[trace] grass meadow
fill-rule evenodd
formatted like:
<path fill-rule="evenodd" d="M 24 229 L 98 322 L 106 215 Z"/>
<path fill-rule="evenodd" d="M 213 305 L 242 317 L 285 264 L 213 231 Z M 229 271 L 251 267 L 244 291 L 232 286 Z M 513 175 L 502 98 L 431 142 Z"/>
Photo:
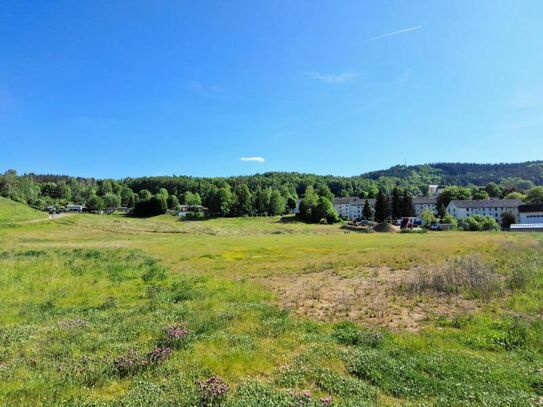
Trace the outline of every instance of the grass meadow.
<path fill-rule="evenodd" d="M 309 225 L 279 218 L 248 218 L 181 221 L 171 215 L 146 219 L 78 214 L 41 222 L 23 222 L 39 218 L 34 212 L 0 223 L 0 405 L 47 406 L 381 406 L 396 405 L 419 406 L 514 406 L 541 405 L 543 394 L 543 236 L 528 234 L 449 232 L 414 234 L 361 234 L 341 230 L 338 226 Z"/>

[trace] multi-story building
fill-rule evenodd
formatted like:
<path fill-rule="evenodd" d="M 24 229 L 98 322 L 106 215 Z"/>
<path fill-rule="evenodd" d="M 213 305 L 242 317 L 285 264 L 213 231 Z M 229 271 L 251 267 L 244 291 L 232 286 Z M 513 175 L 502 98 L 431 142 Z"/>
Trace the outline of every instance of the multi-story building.
<path fill-rule="evenodd" d="M 432 211 L 432 213 L 437 214 L 437 200 L 436 198 L 416 197 L 417 198 L 413 198 L 413 204 L 415 211 L 417 220 L 421 218 L 422 211 L 425 209 Z"/>
<path fill-rule="evenodd" d="M 499 224 L 501 221 L 502 214 L 507 211 L 513 213 L 516 219 L 519 220 L 519 207 L 524 203 L 520 200 L 516 199 L 490 199 L 486 200 L 455 200 L 451 201 L 446 210 L 451 215 L 458 219 L 463 219 L 475 215 L 492 216 Z"/>
<path fill-rule="evenodd" d="M 367 200 L 370 207 L 374 208 L 376 199 L 352 197 L 342 197 L 340 198 L 334 198 L 334 207 L 340 216 L 340 217 L 349 219 L 350 220 L 354 220 L 363 218 L 363 209 Z"/>
<path fill-rule="evenodd" d="M 519 208 L 519 219 L 520 217 L 519 224 L 543 224 L 543 205 L 539 204 L 533 204 L 529 205 L 521 205 Z"/>

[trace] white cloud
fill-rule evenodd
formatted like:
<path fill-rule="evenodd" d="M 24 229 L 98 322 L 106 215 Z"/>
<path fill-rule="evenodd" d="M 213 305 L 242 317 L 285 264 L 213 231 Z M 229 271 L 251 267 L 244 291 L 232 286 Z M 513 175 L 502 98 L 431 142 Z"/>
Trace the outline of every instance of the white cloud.
<path fill-rule="evenodd" d="M 369 41 L 371 41 L 384 38 L 393 36 L 421 29 L 422 27 L 420 24 L 419 26 L 415 26 L 387 33 L 376 36 L 369 39 Z"/>
<path fill-rule="evenodd" d="M 262 157 L 257 156 L 254 156 L 250 157 L 241 157 L 240 160 L 246 162 L 261 162 L 261 163 L 265 162 L 265 159 Z"/>
<path fill-rule="evenodd" d="M 313 72 L 309 74 L 311 78 L 317 80 L 328 83 L 333 84 L 337 84 L 344 83 L 350 81 L 355 80 L 359 75 L 355 73 L 347 72 L 336 74 L 324 74 L 317 72 Z"/>

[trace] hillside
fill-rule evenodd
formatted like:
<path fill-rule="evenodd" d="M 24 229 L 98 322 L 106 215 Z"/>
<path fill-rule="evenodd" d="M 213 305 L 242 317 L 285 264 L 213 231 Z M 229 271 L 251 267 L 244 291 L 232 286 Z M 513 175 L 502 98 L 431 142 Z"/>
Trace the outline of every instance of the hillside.
<path fill-rule="evenodd" d="M 536 185 L 543 185 L 543 160 L 521 163 L 501 164 L 438 163 L 409 166 L 395 166 L 385 170 L 371 172 L 351 177 L 284 172 L 267 172 L 253 175 L 221 177 L 197 177 L 181 175 L 126 178 L 120 180 L 71 177 L 67 176 L 27 174 L 21 176 L 11 169 L 0 175 L 0 195 L 18 202 L 25 202 L 31 207 L 43 209 L 52 204 L 65 205 L 72 202 L 84 203 L 90 209 L 124 206 L 133 207 L 137 201 L 146 201 L 160 192 L 172 209 L 178 202 L 205 206 L 213 213 L 222 216 L 241 216 L 253 213 L 279 214 L 296 205 L 296 200 L 304 195 L 308 186 L 312 186 L 318 195 L 332 197 L 356 196 L 374 198 L 380 189 L 390 192 L 397 187 L 417 196 L 427 194 L 429 184 L 483 187 L 492 182 L 498 184 L 498 197 L 514 191 L 526 193 Z M 236 199 L 239 194 L 245 195 L 246 204 L 235 206 Z"/>
<path fill-rule="evenodd" d="M 390 177 L 406 179 L 413 178 L 417 181 L 423 180 L 432 183 L 450 185 L 466 185 L 470 184 L 481 185 L 485 185 L 491 182 L 501 183 L 504 180 L 510 178 L 519 178 L 523 180 L 529 181 L 537 185 L 543 184 L 543 161 L 532 161 L 534 162 L 514 163 L 484 164 L 470 163 L 437 163 L 421 165 L 405 166 L 398 165 L 385 170 L 375 171 L 360 175 L 361 177 L 376 180 L 382 177 Z"/>
<path fill-rule="evenodd" d="M 31 221 L 47 217 L 44 213 L 33 209 L 25 205 L 11 200 L 6 198 L 0 197 L 0 223 L 18 222 Z"/>

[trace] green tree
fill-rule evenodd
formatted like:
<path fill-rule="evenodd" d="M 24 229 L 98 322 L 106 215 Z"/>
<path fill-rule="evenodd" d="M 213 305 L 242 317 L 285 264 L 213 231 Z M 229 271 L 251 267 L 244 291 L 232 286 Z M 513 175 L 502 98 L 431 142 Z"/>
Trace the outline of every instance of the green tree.
<path fill-rule="evenodd" d="M 424 226 L 429 227 L 433 224 L 437 223 L 437 219 L 433 212 L 427 208 L 424 208 L 421 213 L 421 217 Z"/>
<path fill-rule="evenodd" d="M 105 205 L 104 201 L 101 197 L 94 194 L 92 195 L 91 195 L 87 201 L 86 206 L 89 211 L 100 211 L 105 209 Z"/>
<path fill-rule="evenodd" d="M 373 210 L 370 205 L 367 199 L 366 198 L 365 203 L 363 209 L 363 216 L 365 220 L 369 220 L 368 221 L 373 219 Z"/>
<path fill-rule="evenodd" d="M 403 216 L 402 203 L 402 196 L 400 191 L 398 187 L 395 187 L 392 192 L 391 199 L 391 215 L 393 219 L 398 219 L 402 217 Z"/>
<path fill-rule="evenodd" d="M 247 185 L 245 183 L 241 184 L 238 184 L 234 190 L 235 199 L 234 202 L 234 212 L 236 216 L 243 216 L 251 214 L 253 208 L 252 203 L 252 196 L 250 191 Z"/>
<path fill-rule="evenodd" d="M 315 190 L 316 192 L 319 196 L 323 196 L 325 197 L 332 202 L 333 202 L 334 198 L 334 196 L 327 184 L 321 184 L 317 186 Z"/>
<path fill-rule="evenodd" d="M 474 188 L 472 191 L 472 199 L 479 200 L 484 200 L 489 199 L 490 196 L 486 190 L 477 188 Z"/>
<path fill-rule="evenodd" d="M 499 186 L 494 182 L 490 182 L 485 186 L 485 190 L 488 194 L 489 196 L 494 198 L 499 197 L 500 197 L 502 192 Z"/>
<path fill-rule="evenodd" d="M 501 225 L 502 229 L 506 230 L 510 230 L 511 225 L 516 223 L 516 218 L 513 212 L 509 210 L 502 212 L 501 219 Z"/>
<path fill-rule="evenodd" d="M 380 189 L 376 199 L 375 210 L 375 220 L 378 222 L 385 222 L 389 220 L 390 216 L 390 201 L 389 197 L 385 193 L 383 189 Z"/>
<path fill-rule="evenodd" d="M 333 206 L 333 204 L 326 196 L 322 196 L 318 198 L 318 202 L 316 207 L 313 212 L 313 217 L 315 222 L 325 219 L 327 223 L 335 223 L 340 221 L 340 218 L 337 212 Z"/>
<path fill-rule="evenodd" d="M 318 204 L 319 200 L 319 196 L 314 190 L 313 186 L 309 185 L 306 189 L 300 204 L 298 216 L 302 219 L 310 222 L 314 221 L 317 216 L 314 212 Z"/>
<path fill-rule="evenodd" d="M 413 202 L 413 198 L 412 196 L 407 189 L 405 189 L 402 196 L 402 216 L 407 217 L 412 217 L 416 216 L 416 211 Z"/>
<path fill-rule="evenodd" d="M 518 199 L 524 201 L 527 199 L 527 196 L 524 194 L 514 191 L 516 192 L 511 192 L 504 196 L 504 199 Z"/>
<path fill-rule="evenodd" d="M 269 211 L 271 196 L 271 192 L 269 188 L 263 188 L 258 187 L 255 192 L 254 197 L 254 207 L 258 213 L 266 213 Z"/>
<path fill-rule="evenodd" d="M 98 188 L 97 195 L 101 196 L 105 196 L 107 193 L 111 193 L 113 192 L 113 188 L 112 181 L 107 179 L 105 180 L 98 181 Z"/>
<path fill-rule="evenodd" d="M 167 203 L 168 209 L 173 210 L 178 210 L 179 208 L 179 200 L 176 195 L 169 195 L 167 201 Z"/>
<path fill-rule="evenodd" d="M 458 225 L 458 220 L 452 215 L 451 214 L 447 214 L 442 218 L 442 222 L 440 223 L 446 224 Z"/>
<path fill-rule="evenodd" d="M 282 195 L 279 190 L 273 190 L 270 197 L 268 210 L 268 214 L 272 215 L 280 215 L 285 213 L 286 205 L 285 199 Z"/>
<path fill-rule="evenodd" d="M 121 200 L 121 205 L 127 207 L 133 207 L 133 206 L 135 202 L 134 192 L 127 186 L 123 184 L 119 192 L 119 193 Z"/>
<path fill-rule="evenodd" d="M 55 195 L 54 197 L 61 200 L 65 200 L 67 201 L 71 200 L 72 196 L 71 189 L 70 187 L 65 181 L 61 180 L 56 184 Z"/>
<path fill-rule="evenodd" d="M 163 198 L 166 203 L 169 196 L 169 195 L 168 191 L 164 188 L 160 188 L 156 195 L 155 196 L 159 198 Z"/>
<path fill-rule="evenodd" d="M 112 193 L 106 193 L 103 197 L 104 205 L 108 208 L 115 208 L 120 206 L 121 202 L 121 198 L 117 195 L 111 192 Z"/>
<path fill-rule="evenodd" d="M 167 198 L 165 198 L 163 194 L 158 194 L 145 201 L 138 201 L 135 205 L 133 212 L 135 216 L 142 217 L 146 217 L 159 215 L 167 212 Z"/>
<path fill-rule="evenodd" d="M 211 198 L 209 202 L 209 209 L 211 213 L 221 216 L 227 216 L 232 215 L 232 211 L 235 197 L 231 190 L 229 186 L 225 186 L 227 187 L 218 188 Z"/>
<path fill-rule="evenodd" d="M 183 196 L 183 200 L 185 205 L 193 206 L 197 206 L 202 204 L 202 200 L 200 195 L 198 192 L 194 193 L 190 191 L 186 191 L 184 195 Z"/>
<path fill-rule="evenodd" d="M 144 201 L 149 201 L 152 196 L 151 192 L 150 191 L 146 189 L 142 189 L 138 194 L 139 200 Z"/>
<path fill-rule="evenodd" d="M 528 191 L 527 196 L 527 202 L 531 203 L 532 204 L 543 204 L 543 186 L 539 186 L 533 188 Z"/>
<path fill-rule="evenodd" d="M 455 186 L 451 186 L 444 189 L 440 194 L 437 199 L 436 205 L 438 209 L 441 208 L 446 208 L 452 200 L 467 200 L 471 199 L 471 192 L 469 188 Z"/>

